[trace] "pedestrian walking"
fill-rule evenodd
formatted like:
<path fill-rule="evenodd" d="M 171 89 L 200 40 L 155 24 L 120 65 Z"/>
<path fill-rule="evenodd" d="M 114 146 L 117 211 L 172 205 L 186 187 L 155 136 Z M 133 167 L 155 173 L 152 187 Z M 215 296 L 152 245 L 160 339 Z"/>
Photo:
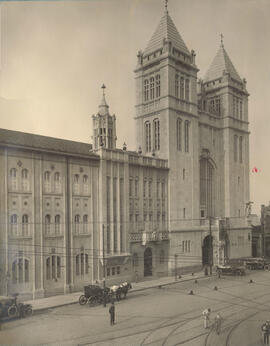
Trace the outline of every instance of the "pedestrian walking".
<path fill-rule="evenodd" d="M 269 341 L 270 325 L 270 321 L 266 321 L 261 327 L 261 329 L 263 333 L 264 346 L 265 345 L 269 345 Z"/>
<path fill-rule="evenodd" d="M 115 324 L 115 306 L 113 301 L 109 309 L 110 319 L 110 324 L 113 325 Z"/>
<path fill-rule="evenodd" d="M 205 329 L 209 328 L 210 319 L 211 309 L 209 308 L 207 309 L 205 309 L 202 313 L 203 317 L 203 321 L 204 327 Z"/>
<path fill-rule="evenodd" d="M 222 320 L 221 316 L 218 312 L 215 318 L 215 329 L 217 334 L 219 335 L 221 330 L 221 326 Z"/>

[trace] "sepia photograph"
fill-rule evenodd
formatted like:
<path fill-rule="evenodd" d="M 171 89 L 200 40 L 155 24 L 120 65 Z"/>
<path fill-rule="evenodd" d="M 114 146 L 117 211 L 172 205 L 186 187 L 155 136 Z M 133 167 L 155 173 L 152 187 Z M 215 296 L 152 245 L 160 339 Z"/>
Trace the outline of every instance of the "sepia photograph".
<path fill-rule="evenodd" d="M 0 0 L 0 345 L 37 346 L 255 346 L 270 345 L 270 162 L 269 158 L 270 110 L 270 0 Z"/>

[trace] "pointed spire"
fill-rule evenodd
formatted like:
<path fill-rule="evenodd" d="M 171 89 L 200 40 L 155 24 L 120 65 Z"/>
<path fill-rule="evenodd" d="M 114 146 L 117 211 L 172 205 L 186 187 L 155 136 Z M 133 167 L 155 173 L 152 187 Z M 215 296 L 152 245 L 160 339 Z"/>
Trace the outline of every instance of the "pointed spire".
<path fill-rule="evenodd" d="M 101 102 L 99 106 L 99 112 L 97 112 L 101 115 L 108 115 L 109 113 L 109 106 L 107 104 L 105 97 L 105 92 L 106 86 L 103 84 L 101 88 L 103 89 L 103 93 Z"/>
<path fill-rule="evenodd" d="M 229 57 L 224 47 L 223 37 L 224 39 L 224 37 L 221 33 L 221 43 L 220 47 L 207 72 L 204 79 L 204 82 L 207 82 L 218 79 L 222 77 L 224 73 L 229 73 L 232 78 L 240 82 L 242 82 L 242 81 L 232 62 Z"/>
<path fill-rule="evenodd" d="M 167 1 L 165 0 L 165 12 L 161 19 L 157 28 L 151 38 L 144 52 L 144 55 L 158 50 L 162 48 L 164 40 L 165 39 L 171 42 L 174 47 L 185 54 L 190 55 L 190 53 L 187 47 L 178 31 L 169 14 L 168 15 Z"/>
<path fill-rule="evenodd" d="M 165 0 L 165 13 L 168 13 L 168 0 Z"/>

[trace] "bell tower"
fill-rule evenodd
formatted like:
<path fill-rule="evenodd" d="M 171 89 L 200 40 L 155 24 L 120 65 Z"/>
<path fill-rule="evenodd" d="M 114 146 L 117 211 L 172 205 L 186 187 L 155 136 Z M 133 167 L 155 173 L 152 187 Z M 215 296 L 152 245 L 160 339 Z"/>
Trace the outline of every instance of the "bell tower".
<path fill-rule="evenodd" d="M 114 114 L 110 115 L 109 111 L 109 107 L 106 101 L 105 96 L 105 90 L 106 86 L 103 84 L 101 88 L 103 89 L 102 98 L 101 102 L 99 106 L 98 114 L 92 116 L 93 122 L 93 141 L 94 151 L 100 148 L 115 149 L 116 147 L 116 139 L 117 141 L 116 132 L 116 118 Z"/>
<path fill-rule="evenodd" d="M 198 193 L 199 189 L 198 172 L 198 129 L 197 96 L 196 86 L 198 70 L 195 63 L 195 52 L 188 49 L 169 14 L 166 0 L 164 13 L 153 35 L 144 51 L 139 51 L 137 55 L 137 66 L 135 70 L 136 88 L 136 128 L 137 144 L 141 146 L 144 155 L 167 159 L 169 164 L 169 184 L 168 188 L 169 212 L 169 230 L 176 232 L 187 226 L 192 226 L 192 219 L 198 219 L 199 213 Z"/>

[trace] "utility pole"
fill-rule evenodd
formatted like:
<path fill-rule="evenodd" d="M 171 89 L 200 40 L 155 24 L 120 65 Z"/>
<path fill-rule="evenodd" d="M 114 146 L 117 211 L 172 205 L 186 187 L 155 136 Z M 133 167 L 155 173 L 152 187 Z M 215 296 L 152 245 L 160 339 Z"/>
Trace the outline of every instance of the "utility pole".
<path fill-rule="evenodd" d="M 173 255 L 175 256 L 175 281 L 177 281 L 177 259 L 178 255 L 177 254 Z"/>
<path fill-rule="evenodd" d="M 209 227 L 210 243 L 208 257 L 209 261 L 210 271 L 210 275 L 212 275 L 213 255 L 213 246 L 212 237 L 211 220 L 211 216 L 209 216 Z"/>
<path fill-rule="evenodd" d="M 105 246 L 104 232 L 105 234 L 104 229 L 104 223 L 102 226 L 102 243 L 103 259 L 103 285 L 104 293 L 103 291 L 104 296 L 103 303 L 104 303 L 104 307 L 106 307 L 106 297 L 105 293 L 106 283 L 106 272 L 105 255 L 105 249 L 104 244 Z"/>

